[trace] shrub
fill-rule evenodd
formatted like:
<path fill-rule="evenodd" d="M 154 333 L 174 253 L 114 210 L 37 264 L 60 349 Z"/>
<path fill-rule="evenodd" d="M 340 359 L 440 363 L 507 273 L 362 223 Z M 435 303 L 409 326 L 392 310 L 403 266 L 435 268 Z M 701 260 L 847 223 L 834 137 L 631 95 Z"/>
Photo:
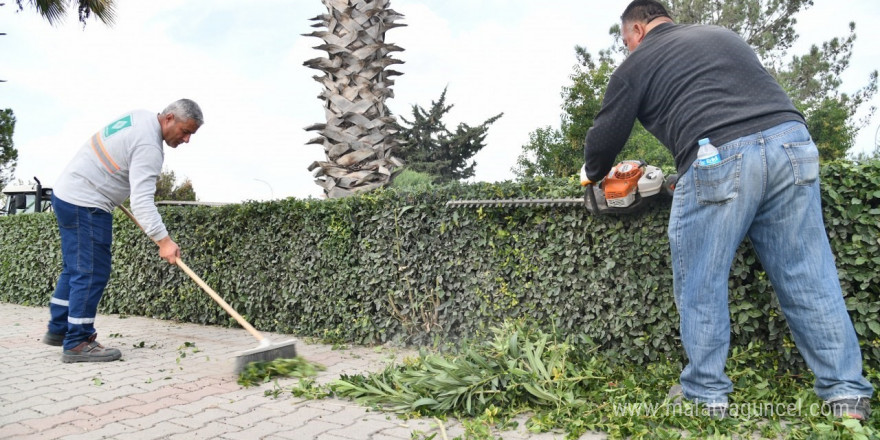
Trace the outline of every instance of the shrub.
<path fill-rule="evenodd" d="M 639 215 L 594 217 L 581 207 L 550 207 L 459 209 L 445 208 L 446 200 L 468 198 L 579 197 L 582 191 L 574 180 L 536 179 L 519 182 L 456 184 L 417 189 L 387 189 L 345 199 L 325 200 L 288 200 L 213 207 L 164 207 L 160 210 L 188 265 L 258 329 L 330 338 L 344 342 L 437 344 L 484 333 L 513 317 L 597 344 L 608 358 L 644 364 L 661 358 L 681 359 L 666 230 L 669 208 L 662 203 Z M 837 259 L 841 284 L 867 361 L 876 368 L 880 359 L 880 226 L 880 161 L 860 163 L 837 162 L 822 166 L 823 198 L 827 230 Z M 113 272 L 100 311 L 228 326 L 236 324 L 179 270 L 158 260 L 154 245 L 120 212 L 114 217 Z M 0 218 L 0 301 L 39 306 L 47 304 L 60 268 L 60 249 L 54 217 L 49 213 Z M 780 365 L 798 368 L 801 364 L 765 273 L 747 242 L 737 252 L 729 281 L 733 346 L 745 346 L 754 339 L 779 352 Z"/>

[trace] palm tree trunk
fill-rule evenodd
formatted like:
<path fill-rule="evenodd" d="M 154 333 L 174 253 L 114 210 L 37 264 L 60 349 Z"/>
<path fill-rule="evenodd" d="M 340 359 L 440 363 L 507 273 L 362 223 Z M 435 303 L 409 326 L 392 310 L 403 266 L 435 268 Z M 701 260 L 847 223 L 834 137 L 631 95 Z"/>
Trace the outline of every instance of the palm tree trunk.
<path fill-rule="evenodd" d="M 327 197 L 341 197 L 387 185 L 395 172 L 404 164 L 393 155 L 397 145 L 397 123 L 384 104 L 385 100 L 392 97 L 393 76 L 402 74 L 386 67 L 403 62 L 390 57 L 391 52 L 404 50 L 396 45 L 385 43 L 385 31 L 402 25 L 393 22 L 403 16 L 389 8 L 390 0 L 322 0 L 329 12 L 310 19 L 317 22 L 313 27 L 326 29 L 303 35 L 321 38 L 325 43 L 314 48 L 329 52 L 327 58 L 317 58 L 304 62 L 305 66 L 322 71 L 324 75 L 313 77 L 325 87 L 319 97 L 324 103 L 326 122 L 308 126 L 306 130 L 319 132 L 320 136 L 310 140 L 307 144 L 322 144 L 327 160 L 313 162 L 309 167 Z"/>

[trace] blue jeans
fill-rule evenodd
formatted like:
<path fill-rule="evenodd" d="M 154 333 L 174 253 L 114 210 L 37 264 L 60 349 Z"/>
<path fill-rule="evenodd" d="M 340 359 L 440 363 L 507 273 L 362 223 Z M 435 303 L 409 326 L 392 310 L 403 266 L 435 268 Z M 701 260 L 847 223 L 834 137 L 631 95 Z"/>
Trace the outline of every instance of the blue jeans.
<path fill-rule="evenodd" d="M 81 207 L 66 202 L 52 195 L 52 202 L 60 233 L 62 254 L 62 271 L 58 279 L 54 293 L 50 301 L 50 311 L 51 319 L 48 326 L 49 333 L 65 334 L 63 349 L 68 350 L 74 348 L 95 333 L 94 324 L 98 305 L 110 276 L 111 266 L 112 214 L 96 208 Z"/>
<path fill-rule="evenodd" d="M 693 165 L 677 182 L 668 230 L 673 265 L 675 302 L 680 314 L 681 339 L 689 361 L 680 377 L 684 397 L 700 403 L 725 404 L 733 386 L 724 372 L 730 341 L 730 319 L 728 305 L 728 279 L 735 254 L 744 237 L 748 236 L 773 286 L 799 351 L 816 377 L 814 390 L 824 400 L 853 396 L 872 396 L 873 388 L 862 374 L 862 359 L 857 338 L 843 299 L 836 267 L 823 222 L 819 185 L 818 151 L 805 126 L 801 123 L 789 122 L 720 146 L 721 162 L 710 166 Z"/>

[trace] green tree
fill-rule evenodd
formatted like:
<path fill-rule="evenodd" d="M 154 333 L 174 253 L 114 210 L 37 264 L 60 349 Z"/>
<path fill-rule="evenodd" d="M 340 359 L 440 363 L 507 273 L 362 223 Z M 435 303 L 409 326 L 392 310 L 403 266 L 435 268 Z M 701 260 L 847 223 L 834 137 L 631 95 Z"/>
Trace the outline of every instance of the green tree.
<path fill-rule="evenodd" d="M 185 201 L 196 201 L 197 199 L 191 180 L 187 177 L 179 186 L 175 186 L 176 181 L 176 174 L 172 171 L 162 171 L 157 180 L 155 198 L 156 201 L 164 200 Z"/>
<path fill-rule="evenodd" d="M 820 160 L 824 162 L 843 158 L 854 144 L 855 128 L 848 122 L 850 118 L 850 109 L 846 107 L 845 96 L 843 101 L 831 98 L 826 98 L 808 112 L 807 123 L 810 133 L 820 153 Z"/>
<path fill-rule="evenodd" d="M 93 15 L 107 25 L 112 25 L 115 19 L 115 7 L 114 0 L 76 0 L 79 19 L 84 27 L 89 17 Z M 58 24 L 66 17 L 71 0 L 28 0 L 26 3 L 52 25 Z M 24 0 L 15 0 L 19 11 L 24 10 Z M 0 3 L 1 8 L 6 3 Z M 0 33 L 0 36 L 5 35 L 5 33 Z M 0 82 L 5 82 L 5 80 L 0 80 Z"/>
<path fill-rule="evenodd" d="M 72 3 L 76 5 L 79 21 L 84 25 L 92 15 L 102 22 L 107 25 L 112 25 L 115 20 L 115 4 L 113 0 L 28 0 L 15 0 L 19 10 L 23 10 L 26 3 L 52 25 L 59 24 L 67 16 L 70 7 Z M 0 2 L 0 6 L 4 5 Z"/>
<path fill-rule="evenodd" d="M 489 126 L 504 114 L 495 115 L 476 127 L 460 123 L 453 132 L 446 128 L 443 118 L 454 105 L 446 105 L 446 89 L 444 89 L 439 99 L 431 103 L 429 111 L 417 105 L 412 106 L 413 117 L 412 122 L 401 116 L 400 138 L 401 144 L 397 151 L 398 156 L 405 161 L 409 170 L 430 174 L 440 183 L 473 177 L 476 163 L 471 158 L 483 148 Z"/>
<path fill-rule="evenodd" d="M 517 162 L 512 171 L 517 178 L 550 177 L 568 176 L 577 173 L 577 163 L 583 160 L 583 150 L 579 145 L 568 142 L 560 129 L 555 129 L 550 126 L 537 129 L 529 134 L 529 143 L 523 146 L 521 155 L 517 158 Z"/>
<path fill-rule="evenodd" d="M 602 100 L 610 77 L 617 64 L 612 56 L 613 50 L 600 51 L 598 63 L 584 47 L 576 46 L 575 54 L 578 61 L 571 76 L 571 85 L 563 87 L 563 112 L 559 129 L 548 127 L 540 128 L 530 134 L 529 143 L 523 146 L 516 165 L 512 171 L 519 179 L 537 176 L 552 177 L 565 177 L 577 175 L 583 163 L 583 145 L 586 135 L 601 107 Z M 620 156 L 627 159 L 642 159 L 667 171 L 674 169 L 674 161 L 668 150 L 637 121 L 630 137 Z"/>
<path fill-rule="evenodd" d="M 77 8 L 80 21 L 84 27 L 89 17 L 93 15 L 107 25 L 112 25 L 115 19 L 115 7 L 114 0 L 77 0 Z M 72 0 L 28 0 L 27 3 L 31 7 L 52 25 L 60 23 L 67 14 L 69 4 Z M 19 11 L 24 10 L 24 0 L 15 0 Z M 1 8 L 6 3 L 0 3 Z M 5 33 L 0 33 L 0 36 L 5 35 Z M 0 82 L 5 82 L 5 80 L 0 80 Z"/>
<path fill-rule="evenodd" d="M 800 56 L 794 56 L 785 68 L 773 71 L 777 79 L 804 115 L 811 133 L 820 151 L 820 156 L 823 161 L 843 158 L 854 145 L 858 132 L 867 126 L 876 109 L 873 105 L 868 107 L 866 116 L 859 121 L 856 117 L 857 112 L 867 104 L 877 92 L 878 84 L 878 74 L 876 70 L 870 73 L 868 83 L 852 94 L 843 93 L 839 89 L 842 83 L 841 74 L 848 67 L 856 37 L 855 30 L 855 23 L 850 23 L 849 34 L 846 38 L 835 38 L 819 46 L 813 45 L 807 54 Z"/>
<path fill-rule="evenodd" d="M 4 187 L 15 167 L 17 159 L 17 152 L 12 145 L 12 133 L 14 129 L 15 119 L 11 109 L 1 111 L 0 118 L 0 190 Z M 115 7 L 114 0 L 76 0 L 79 22 L 85 25 L 89 17 L 93 15 L 107 25 L 112 25 L 115 19 Z M 52 25 L 60 23 L 67 14 L 71 0 L 27 0 L 27 4 Z M 15 0 L 19 11 L 23 10 L 25 6 L 25 0 Z M 6 4 L 0 2 L 0 7 Z"/>
<path fill-rule="evenodd" d="M 18 153 L 14 146 L 13 140 L 13 136 L 16 120 L 12 109 L 4 109 L 0 111 L 0 190 L 4 189 L 8 182 L 12 180 L 14 171 L 17 164 Z"/>
<path fill-rule="evenodd" d="M 678 23 L 698 23 L 719 25 L 737 32 L 755 49 L 765 66 L 783 87 L 806 119 L 823 161 L 843 158 L 854 145 L 857 133 L 867 125 L 875 110 L 873 106 L 867 107 L 867 115 L 861 120 L 856 119 L 856 113 L 869 102 L 877 91 L 878 83 L 876 70 L 868 74 L 868 83 L 851 94 L 841 93 L 841 74 L 848 68 L 856 38 L 855 23 L 849 23 L 849 34 L 811 47 L 807 54 L 792 57 L 786 62 L 788 52 L 799 36 L 794 30 L 797 13 L 812 6 L 814 0 L 729 0 L 720 2 L 715 0 L 671 0 L 670 12 Z"/>
<path fill-rule="evenodd" d="M 699 23 L 723 26 L 740 34 L 755 50 L 768 70 L 789 94 L 798 109 L 804 114 L 823 161 L 842 158 L 853 146 L 858 131 L 866 126 L 876 109 L 868 106 L 868 115 L 859 121 L 855 115 L 874 97 L 878 87 L 878 75 L 876 70 L 869 74 L 868 83 L 852 94 L 840 93 L 840 75 L 848 68 L 856 36 L 854 23 L 850 24 L 847 38 L 835 38 L 818 46 L 814 45 L 807 54 L 785 61 L 788 51 L 797 39 L 795 14 L 813 5 L 813 0 L 670 0 L 669 11 L 677 23 Z M 519 176 L 526 176 L 530 172 L 546 175 L 572 175 L 572 169 L 579 168 L 583 160 L 567 151 L 576 139 L 581 143 L 599 109 L 594 104 L 600 103 L 610 74 L 627 54 L 620 37 L 620 24 L 614 24 L 609 32 L 613 40 L 611 47 L 599 52 L 599 63 L 592 62 L 585 48 L 576 47 L 576 55 L 579 61 L 572 76 L 572 85 L 563 90 L 564 101 L 560 137 L 566 141 L 546 143 L 549 126 L 532 134 L 514 171 Z M 668 172 L 673 168 L 672 158 L 661 144 L 637 122 L 620 158 L 644 159 Z M 543 168 L 539 165 L 570 160 L 567 167 Z M 553 158 L 543 158 L 541 154 L 551 154 Z"/>
<path fill-rule="evenodd" d="M 751 45 L 763 60 L 779 57 L 792 47 L 798 36 L 794 29 L 796 22 L 795 14 L 813 5 L 814 0 L 670 0 L 668 10 L 677 23 L 695 23 L 717 25 L 727 28 L 741 35 L 746 42 Z"/>

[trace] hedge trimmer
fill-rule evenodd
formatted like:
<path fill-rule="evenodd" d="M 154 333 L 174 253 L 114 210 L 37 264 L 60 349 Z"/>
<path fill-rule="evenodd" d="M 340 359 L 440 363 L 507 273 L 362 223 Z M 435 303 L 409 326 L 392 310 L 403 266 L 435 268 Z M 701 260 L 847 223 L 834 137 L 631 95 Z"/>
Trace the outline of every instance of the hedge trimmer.
<path fill-rule="evenodd" d="M 592 214 L 629 214 L 641 210 L 648 200 L 665 197 L 671 199 L 677 180 L 677 173 L 666 177 L 661 170 L 640 160 L 627 160 L 617 164 L 600 183 L 594 184 L 588 180 L 582 166 L 581 173 L 581 184 L 585 189 L 584 198 L 534 199 L 495 199 L 473 200 L 453 200 L 446 203 L 446 207 L 472 207 L 565 206 L 582 205 Z"/>

